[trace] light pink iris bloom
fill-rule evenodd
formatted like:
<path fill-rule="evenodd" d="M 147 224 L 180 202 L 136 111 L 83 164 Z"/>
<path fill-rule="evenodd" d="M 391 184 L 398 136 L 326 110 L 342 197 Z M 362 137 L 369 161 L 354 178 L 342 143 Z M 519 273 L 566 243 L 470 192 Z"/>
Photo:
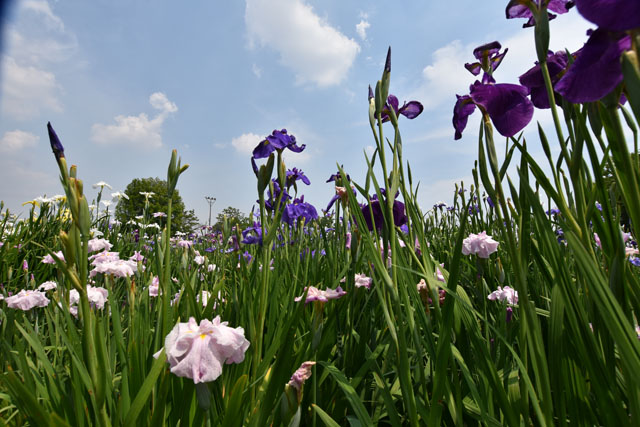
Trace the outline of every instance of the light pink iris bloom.
<path fill-rule="evenodd" d="M 488 299 L 493 301 L 497 300 L 502 301 L 507 301 L 509 304 L 514 305 L 518 303 L 518 293 L 512 288 L 508 286 L 502 288 L 499 286 L 497 290 L 488 295 Z"/>
<path fill-rule="evenodd" d="M 366 289 L 370 289 L 372 284 L 372 278 L 365 276 L 367 275 L 361 274 L 355 274 L 355 286 L 358 287 L 365 287 Z"/>
<path fill-rule="evenodd" d="M 331 299 L 337 299 L 341 297 L 347 293 L 339 286 L 334 290 L 332 289 L 320 290 L 315 287 L 311 286 L 308 289 L 307 298 L 306 296 L 305 304 L 307 304 L 314 301 L 327 302 Z M 297 302 L 301 301 L 302 296 L 293 299 Z M 307 287 L 304 288 L 307 290 Z"/>
<path fill-rule="evenodd" d="M 38 288 L 39 291 L 44 291 L 53 290 L 57 288 L 57 283 L 54 281 L 45 281 L 47 282 L 43 282 Z"/>
<path fill-rule="evenodd" d="M 41 262 L 47 264 L 55 264 L 55 261 L 53 257 L 49 254 L 48 254 L 44 256 Z M 63 262 L 65 261 L 62 251 L 59 251 L 54 254 Z"/>
<path fill-rule="evenodd" d="M 19 309 L 27 311 L 35 307 L 44 307 L 48 305 L 50 301 L 42 292 L 34 290 L 26 290 L 22 289 L 18 294 L 5 298 L 8 308 Z"/>
<path fill-rule="evenodd" d="M 244 355 L 250 344 L 244 337 L 244 331 L 242 327 L 232 328 L 227 326 L 227 322 L 221 322 L 218 315 L 211 321 L 204 319 L 198 324 L 192 316 L 187 323 L 178 323 L 166 337 L 164 347 L 171 372 L 178 376 L 192 379 L 195 384 L 213 381 L 222 374 L 222 364 L 241 363 L 244 359 Z M 159 356 L 160 352 L 154 354 L 155 359 Z"/>
<path fill-rule="evenodd" d="M 112 248 L 112 244 L 108 241 L 104 239 L 95 238 L 88 241 L 88 252 L 94 252 L 102 250 L 106 250 L 107 251 L 111 249 Z"/>
<path fill-rule="evenodd" d="M 300 393 L 303 385 L 306 380 L 309 379 L 312 373 L 312 367 L 317 363 L 313 361 L 306 361 L 295 371 L 290 380 L 287 384 L 288 385 L 296 389 Z"/>
<path fill-rule="evenodd" d="M 475 254 L 482 258 L 488 258 L 492 253 L 496 252 L 499 242 L 493 240 L 491 236 L 487 235 L 485 230 L 477 235 L 472 233 L 463 241 L 462 252 L 465 255 Z"/>

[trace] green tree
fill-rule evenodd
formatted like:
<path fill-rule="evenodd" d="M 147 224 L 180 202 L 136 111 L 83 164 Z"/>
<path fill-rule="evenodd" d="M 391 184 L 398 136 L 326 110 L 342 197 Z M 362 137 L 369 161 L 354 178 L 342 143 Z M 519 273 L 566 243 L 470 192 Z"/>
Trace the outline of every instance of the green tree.
<path fill-rule="evenodd" d="M 237 225 L 242 229 L 246 228 L 250 223 L 249 218 L 243 213 L 239 209 L 229 206 L 221 211 L 216 217 L 216 222 L 213 228 L 217 230 L 222 230 L 225 218 L 230 227 Z"/>
<path fill-rule="evenodd" d="M 124 192 L 130 199 L 120 198 L 115 211 L 116 218 L 120 221 L 124 223 L 137 216 L 144 215 L 163 226 L 165 225 L 166 219 L 161 217 L 155 218 L 152 215 L 157 212 L 167 213 L 168 205 L 167 182 L 158 178 L 136 178 L 129 183 Z M 191 232 L 197 226 L 199 222 L 193 210 L 187 210 L 177 189 L 173 192 L 172 207 L 172 231 Z M 143 193 L 154 193 L 148 197 Z"/>

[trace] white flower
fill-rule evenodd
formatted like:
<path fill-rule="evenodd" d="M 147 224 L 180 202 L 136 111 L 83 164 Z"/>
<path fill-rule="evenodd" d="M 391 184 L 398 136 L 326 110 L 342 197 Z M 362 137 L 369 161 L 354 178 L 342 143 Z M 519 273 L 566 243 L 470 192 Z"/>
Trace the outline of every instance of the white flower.
<path fill-rule="evenodd" d="M 106 200 L 102 200 L 101 202 L 105 207 L 109 207 L 112 203 L 114 201 Z"/>
<path fill-rule="evenodd" d="M 99 182 L 92 185 L 94 186 L 91 186 L 95 189 L 96 188 L 100 188 L 101 190 L 105 187 L 109 188 L 111 191 L 112 187 L 112 186 L 107 183 L 103 181 L 101 181 Z"/>
<path fill-rule="evenodd" d="M 129 198 L 129 196 L 123 192 L 118 191 L 118 192 L 111 193 L 112 200 L 113 199 L 118 198 L 124 198 L 128 200 Z"/>
<path fill-rule="evenodd" d="M 366 289 L 370 289 L 372 283 L 372 279 L 363 274 L 355 274 L 355 286 L 358 287 L 365 287 Z"/>
<path fill-rule="evenodd" d="M 48 254 L 43 257 L 43 258 L 41 262 L 47 264 L 54 264 L 56 263 L 53 257 L 49 254 Z M 55 253 L 56 257 L 60 259 L 63 263 L 65 260 L 62 251 L 59 251 Z"/>
<path fill-rule="evenodd" d="M 112 245 L 111 243 L 104 239 L 95 238 L 88 241 L 88 252 L 94 252 L 98 251 L 103 250 L 103 249 L 107 251 L 111 249 Z"/>
<path fill-rule="evenodd" d="M 488 295 L 488 299 L 494 301 L 494 300 L 505 301 L 509 304 L 514 305 L 518 303 L 518 293 L 512 288 L 508 286 L 503 287 L 502 289 L 499 285 L 497 290 Z"/>
<path fill-rule="evenodd" d="M 29 290 L 22 289 L 18 294 L 5 298 L 8 308 L 20 309 L 24 311 L 27 311 L 35 307 L 44 307 L 48 305 L 50 301 L 45 295 L 45 294 L 39 291 Z"/>
<path fill-rule="evenodd" d="M 53 290 L 57 288 L 57 283 L 54 281 L 45 281 L 47 282 L 43 282 L 38 288 L 39 291 L 44 291 Z"/>

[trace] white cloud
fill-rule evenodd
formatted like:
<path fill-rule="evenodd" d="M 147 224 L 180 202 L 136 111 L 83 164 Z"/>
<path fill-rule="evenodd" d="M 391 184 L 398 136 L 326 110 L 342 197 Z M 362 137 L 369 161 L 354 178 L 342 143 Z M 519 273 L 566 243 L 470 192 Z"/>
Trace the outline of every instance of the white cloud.
<path fill-rule="evenodd" d="M 150 119 L 146 113 L 141 113 L 136 116 L 129 116 L 119 115 L 114 118 L 116 123 L 111 125 L 95 124 L 92 127 L 92 134 L 91 138 L 95 143 L 108 145 L 113 144 L 133 144 L 141 147 L 152 148 L 158 148 L 162 146 L 162 125 L 170 113 L 175 113 L 178 109 L 175 103 L 169 101 L 165 94 L 161 92 L 156 92 L 150 96 L 149 101 L 152 107 L 160 111 L 156 116 Z"/>
<path fill-rule="evenodd" d="M 62 112 L 62 106 L 58 98 L 60 87 L 54 74 L 31 65 L 27 66 L 21 66 L 11 57 L 3 57 L 2 84 L 2 112 L 20 120 L 28 119 L 38 115 L 42 111 Z"/>
<path fill-rule="evenodd" d="M 231 143 L 234 148 L 238 152 L 242 154 L 251 154 L 260 141 L 265 139 L 259 135 L 252 133 L 245 133 L 232 139 Z"/>
<path fill-rule="evenodd" d="M 15 130 L 13 131 L 7 131 L 0 140 L 0 150 L 4 152 L 11 152 L 23 149 L 29 147 L 35 146 L 39 138 L 38 136 L 28 132 L 20 130 Z"/>
<path fill-rule="evenodd" d="M 423 69 L 423 81 L 412 98 L 421 101 L 426 109 L 435 109 L 446 103 L 452 106 L 455 101 L 454 94 L 467 94 L 469 86 L 476 78 L 469 73 L 464 67 L 465 62 L 474 62 L 472 52 L 474 48 L 492 39 L 488 37 L 480 41 L 464 44 L 459 40 L 455 40 L 436 50 L 432 55 L 432 62 Z M 536 58 L 533 34 L 533 29 L 519 29 L 509 36 L 499 40 L 504 48 L 510 49 L 494 77 L 500 82 L 518 83 L 518 77 L 534 65 Z M 585 31 L 592 26 L 578 14 L 572 13 L 560 16 L 551 23 L 551 37 L 550 48 L 555 51 L 567 48 L 571 51 L 579 49 L 586 40 Z"/>
<path fill-rule="evenodd" d="M 258 78 L 261 78 L 262 74 L 262 69 L 254 63 L 253 65 L 252 63 L 252 71 L 254 75 Z"/>
<path fill-rule="evenodd" d="M 367 37 L 366 32 L 369 27 L 370 29 L 370 23 L 363 19 L 356 25 L 356 31 L 359 36 L 363 41 L 367 39 Z"/>
<path fill-rule="evenodd" d="M 253 46 L 256 42 L 262 46 L 268 46 L 279 52 L 281 63 L 294 71 L 297 84 L 311 82 L 323 87 L 339 84 L 345 77 L 361 48 L 356 41 L 347 37 L 315 14 L 312 7 L 300 0 L 247 0 L 245 18 L 250 45 Z"/>

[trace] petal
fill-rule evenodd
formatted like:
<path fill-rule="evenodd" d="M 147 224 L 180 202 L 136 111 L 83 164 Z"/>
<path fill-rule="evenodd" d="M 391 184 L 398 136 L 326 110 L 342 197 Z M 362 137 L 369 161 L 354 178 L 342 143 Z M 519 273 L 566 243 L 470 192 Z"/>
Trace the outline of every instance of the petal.
<path fill-rule="evenodd" d="M 455 140 L 460 139 L 465 128 L 467 124 L 468 118 L 474 111 L 476 107 L 472 101 L 470 95 L 460 96 L 456 95 L 457 97 L 457 101 L 454 107 L 453 121 L 452 120 L 455 131 Z"/>
<path fill-rule="evenodd" d="M 274 147 L 270 143 L 268 139 L 265 139 L 258 144 L 254 149 L 251 156 L 255 159 L 266 158 L 274 151 Z"/>
<path fill-rule="evenodd" d="M 498 53 L 501 47 L 501 45 L 498 41 L 494 41 L 480 46 L 474 49 L 473 54 L 478 61 L 482 62 L 484 56 L 492 57 Z"/>
<path fill-rule="evenodd" d="M 616 31 L 624 31 L 640 27 L 640 1 L 636 0 L 576 0 L 575 2 L 579 12 L 583 17 L 604 29 Z"/>
<path fill-rule="evenodd" d="M 413 119 L 422 113 L 423 107 L 421 103 L 417 101 L 411 101 L 405 104 L 397 111 L 409 119 Z"/>
<path fill-rule="evenodd" d="M 396 113 L 398 112 L 399 102 L 398 98 L 392 94 L 388 96 L 387 100 L 387 104 L 392 107 Z"/>
<path fill-rule="evenodd" d="M 576 103 L 597 101 L 612 91 L 623 80 L 620 58 L 622 52 L 630 48 L 631 42 L 630 37 L 620 33 L 612 33 L 599 29 L 592 33 L 589 39 L 582 49 L 576 53 L 577 57 L 566 73 L 555 86 L 555 90 L 571 102 Z"/>
<path fill-rule="evenodd" d="M 479 74 L 481 70 L 481 65 L 478 61 L 474 63 L 465 63 L 464 67 L 471 73 L 475 76 L 479 75 Z"/>
<path fill-rule="evenodd" d="M 483 106 L 490 116 L 495 127 L 499 133 L 506 137 L 511 137 L 523 129 L 531 120 L 533 113 L 533 105 L 527 97 L 528 93 L 528 89 L 523 86 L 512 84 L 506 84 L 486 85 L 480 84 L 473 87 L 471 93 L 471 97 L 476 104 Z"/>

